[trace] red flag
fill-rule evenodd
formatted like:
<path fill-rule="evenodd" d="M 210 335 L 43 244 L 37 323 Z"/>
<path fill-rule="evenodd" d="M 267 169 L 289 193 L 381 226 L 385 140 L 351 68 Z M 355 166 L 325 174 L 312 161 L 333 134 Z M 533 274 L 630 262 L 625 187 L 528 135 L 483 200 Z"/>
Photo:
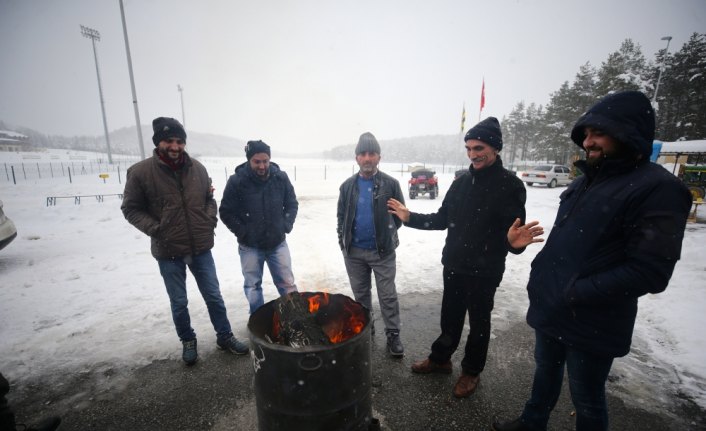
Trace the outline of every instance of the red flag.
<path fill-rule="evenodd" d="M 484 109 L 485 101 L 485 89 L 484 78 L 483 78 L 481 95 L 480 104 L 480 110 L 482 111 L 483 107 Z"/>

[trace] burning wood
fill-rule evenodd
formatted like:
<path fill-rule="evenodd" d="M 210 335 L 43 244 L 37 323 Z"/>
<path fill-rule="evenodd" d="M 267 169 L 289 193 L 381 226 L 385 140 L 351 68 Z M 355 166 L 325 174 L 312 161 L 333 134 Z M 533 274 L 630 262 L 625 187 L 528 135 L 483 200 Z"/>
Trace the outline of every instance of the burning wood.
<path fill-rule="evenodd" d="M 292 347 L 302 347 L 312 345 L 323 345 L 330 344 L 330 342 L 320 325 L 316 321 L 316 312 L 318 309 L 313 313 L 310 312 L 310 303 L 298 293 L 292 293 L 280 298 L 276 302 L 276 311 L 273 318 L 279 321 L 278 330 L 279 333 L 274 337 L 280 339 L 282 344 Z"/>
<path fill-rule="evenodd" d="M 362 331 L 367 323 L 363 306 L 342 295 L 330 295 L 326 293 L 310 293 L 304 292 L 289 294 L 275 301 L 275 311 L 273 315 L 273 320 L 271 337 L 267 337 L 271 342 L 297 348 L 312 345 L 327 345 L 344 342 Z"/>

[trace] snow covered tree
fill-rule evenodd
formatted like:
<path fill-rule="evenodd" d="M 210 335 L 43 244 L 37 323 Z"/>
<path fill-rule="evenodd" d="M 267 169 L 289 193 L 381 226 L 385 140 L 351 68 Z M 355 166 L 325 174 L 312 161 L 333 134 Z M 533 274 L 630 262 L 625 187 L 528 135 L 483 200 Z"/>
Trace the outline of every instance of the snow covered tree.
<path fill-rule="evenodd" d="M 658 65 L 665 64 L 657 99 L 657 139 L 666 141 L 706 139 L 706 35 L 694 33 L 686 44 L 673 55 L 665 56 L 664 50 L 660 51 L 655 58 Z"/>
<path fill-rule="evenodd" d="M 596 96 L 601 97 L 613 92 L 628 90 L 639 90 L 647 93 L 653 88 L 649 76 L 649 71 L 646 66 L 646 61 L 639 44 L 633 43 L 631 39 L 626 39 L 621 45 L 619 50 L 609 55 L 606 61 L 602 63 L 597 75 Z"/>

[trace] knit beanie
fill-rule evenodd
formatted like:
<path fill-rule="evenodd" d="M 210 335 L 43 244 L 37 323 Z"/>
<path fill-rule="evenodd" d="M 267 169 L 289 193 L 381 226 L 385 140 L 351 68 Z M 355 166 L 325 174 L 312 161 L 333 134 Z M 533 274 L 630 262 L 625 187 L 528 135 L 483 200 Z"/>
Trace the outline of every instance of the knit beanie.
<path fill-rule="evenodd" d="M 260 140 L 255 141 L 248 141 L 245 147 L 245 151 L 247 160 L 249 160 L 256 154 L 261 153 L 265 153 L 269 156 L 271 155 L 270 146 Z"/>
<path fill-rule="evenodd" d="M 502 150 L 503 145 L 501 128 L 498 120 L 494 117 L 488 117 L 470 129 L 469 129 L 464 138 L 464 143 L 472 139 L 479 140 L 493 147 L 498 151 Z"/>
<path fill-rule="evenodd" d="M 638 91 L 624 91 L 609 95 L 600 100 L 578 119 L 571 132 L 571 138 L 575 144 L 582 148 L 585 135 L 585 128 L 590 127 L 600 130 L 620 142 L 627 145 L 631 149 L 649 159 L 651 154 L 655 131 L 655 115 L 649 99 L 642 93 Z"/>
<path fill-rule="evenodd" d="M 372 133 L 368 132 L 364 132 L 360 137 L 357 145 L 355 149 L 355 154 L 358 155 L 367 152 L 381 154 L 381 148 L 378 142 Z"/>
<path fill-rule="evenodd" d="M 158 117 L 153 120 L 152 125 L 154 133 L 152 139 L 155 146 L 157 146 L 163 140 L 171 138 L 179 138 L 186 142 L 186 133 L 181 123 L 177 119 L 166 117 Z"/>

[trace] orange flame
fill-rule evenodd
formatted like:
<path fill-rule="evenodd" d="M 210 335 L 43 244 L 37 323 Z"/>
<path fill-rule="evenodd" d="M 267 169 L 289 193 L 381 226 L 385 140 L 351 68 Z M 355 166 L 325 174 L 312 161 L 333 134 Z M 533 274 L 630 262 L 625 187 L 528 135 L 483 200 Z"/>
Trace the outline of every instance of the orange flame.
<path fill-rule="evenodd" d="M 329 301 L 329 297 L 328 293 L 317 294 L 313 295 L 308 298 L 309 306 L 309 312 L 312 314 L 317 313 L 321 305 L 328 305 Z"/>
<path fill-rule="evenodd" d="M 333 343 L 340 343 L 345 341 L 362 332 L 365 326 L 365 316 L 363 308 L 354 303 L 346 303 L 344 306 L 344 311 L 338 320 L 332 322 L 323 328 L 329 339 Z"/>

